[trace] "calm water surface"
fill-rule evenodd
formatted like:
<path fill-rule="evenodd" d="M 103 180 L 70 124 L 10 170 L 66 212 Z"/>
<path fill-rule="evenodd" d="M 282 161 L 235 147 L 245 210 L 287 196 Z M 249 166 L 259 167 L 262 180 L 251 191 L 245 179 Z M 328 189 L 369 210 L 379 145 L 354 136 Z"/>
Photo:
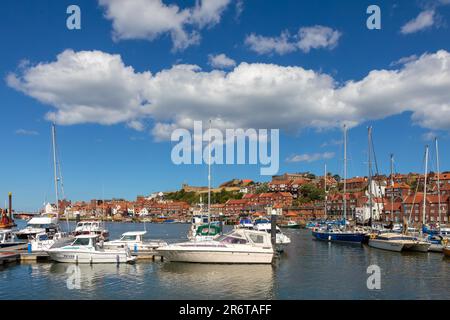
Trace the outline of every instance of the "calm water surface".
<path fill-rule="evenodd" d="M 450 299 L 450 259 L 444 259 L 442 254 L 393 253 L 358 245 L 330 244 L 313 240 L 309 230 L 285 230 L 286 234 L 291 238 L 292 243 L 274 265 L 241 266 L 235 265 L 209 265 L 160 262 L 138 262 L 132 265 L 79 265 L 80 283 L 81 289 L 69 289 L 68 284 L 75 265 L 45 262 L 13 264 L 0 268 L 0 298 L 5 299 Z M 189 225 L 175 224 L 145 224 L 150 238 L 157 238 L 172 242 L 185 240 Z M 375 264 L 381 267 L 381 290 L 368 290 L 366 284 L 368 275 L 366 271 L 368 266 Z M 110 232 L 111 238 L 116 238 L 126 231 L 144 229 L 144 224 L 120 223 L 110 223 L 106 225 Z"/>

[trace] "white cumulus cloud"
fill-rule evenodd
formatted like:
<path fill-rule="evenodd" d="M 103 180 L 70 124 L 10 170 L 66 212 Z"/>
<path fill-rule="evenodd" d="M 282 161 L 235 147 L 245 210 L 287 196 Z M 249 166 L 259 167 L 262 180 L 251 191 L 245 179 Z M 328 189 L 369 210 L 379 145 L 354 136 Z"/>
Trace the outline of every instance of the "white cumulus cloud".
<path fill-rule="evenodd" d="M 104 125 L 122 123 L 142 130 L 147 118 L 155 124 L 152 131 L 156 139 L 166 140 L 174 128 L 192 128 L 194 121 L 213 119 L 215 128 L 255 128 L 280 129 L 294 131 L 304 128 L 326 129 L 339 127 L 345 124 L 354 126 L 368 120 L 374 120 L 409 112 L 414 123 L 432 130 L 450 130 L 450 53 L 445 50 L 424 54 L 392 70 L 373 70 L 363 78 L 340 83 L 329 75 L 300 67 L 258 63 L 241 63 L 228 72 L 220 70 L 204 71 L 196 65 L 178 65 L 155 72 L 137 72 L 131 67 L 124 64 L 120 56 L 98 51 L 78 51 L 66 50 L 57 56 L 55 61 L 32 65 L 8 75 L 6 79 L 8 85 L 52 108 L 46 118 L 61 124 L 99 123 Z"/>
<path fill-rule="evenodd" d="M 433 26 L 435 22 L 435 11 L 433 10 L 425 10 L 420 13 L 417 17 L 411 20 L 404 25 L 402 26 L 401 31 L 402 34 L 409 34 L 413 33 L 429 28 Z"/>
<path fill-rule="evenodd" d="M 316 25 L 317 26 L 300 28 L 299 32 L 299 36 L 300 40 L 298 44 L 299 48 L 304 52 L 308 52 L 312 49 L 316 49 L 323 48 L 332 49 L 336 47 L 341 36 L 341 32 L 332 29 L 324 26 Z"/>
<path fill-rule="evenodd" d="M 290 36 L 288 32 L 283 32 L 280 36 L 276 37 L 269 37 L 257 35 L 253 33 L 246 37 L 245 43 L 251 50 L 256 52 L 259 54 L 269 54 L 274 52 L 281 55 L 292 52 L 297 50 L 296 45 L 289 40 Z"/>
<path fill-rule="evenodd" d="M 12 87 L 34 98 L 43 103 L 55 107 L 54 111 L 47 113 L 46 118 L 57 123 L 67 125 L 85 123 L 114 124 L 122 122 L 128 122 L 142 118 L 150 112 L 150 104 L 145 98 L 145 91 L 151 78 L 150 72 L 138 73 L 130 66 L 125 66 L 120 56 L 97 51 L 85 51 L 75 52 L 71 50 L 66 50 L 57 56 L 56 61 L 48 63 L 41 63 L 23 70 L 21 75 L 11 74 L 7 75 L 7 83 Z"/>
<path fill-rule="evenodd" d="M 200 39 L 199 31 L 205 27 L 212 26 L 220 22 L 222 12 L 226 9 L 231 0 L 203 0 L 197 1 L 194 7 L 182 9 L 174 4 L 167 4 L 160 0 L 99 0 L 99 4 L 106 9 L 105 17 L 112 21 L 114 38 L 118 40 L 123 39 L 143 39 L 151 41 L 166 34 L 171 36 L 174 50 L 182 50 L 192 45 L 199 43 Z"/>
<path fill-rule="evenodd" d="M 334 158 L 335 154 L 334 152 L 325 152 L 323 153 L 303 154 L 295 155 L 291 156 L 286 159 L 287 162 L 294 162 L 292 163 L 299 162 L 314 162 L 320 160 L 326 160 Z"/>
<path fill-rule="evenodd" d="M 317 25 L 316 26 L 306 27 L 301 27 L 299 30 L 297 35 L 292 36 L 286 31 L 282 32 L 280 36 L 276 37 L 268 37 L 260 35 L 257 35 L 253 33 L 246 37 L 245 43 L 251 50 L 256 52 L 259 54 L 269 54 L 276 53 L 281 55 L 300 50 L 307 53 L 312 49 L 333 49 L 337 46 L 341 36 L 341 32 L 325 26 Z"/>
<path fill-rule="evenodd" d="M 208 61 L 209 65 L 215 68 L 222 69 L 230 68 L 235 66 L 236 62 L 235 61 L 224 54 L 220 54 L 216 55 L 209 55 L 208 57 Z"/>

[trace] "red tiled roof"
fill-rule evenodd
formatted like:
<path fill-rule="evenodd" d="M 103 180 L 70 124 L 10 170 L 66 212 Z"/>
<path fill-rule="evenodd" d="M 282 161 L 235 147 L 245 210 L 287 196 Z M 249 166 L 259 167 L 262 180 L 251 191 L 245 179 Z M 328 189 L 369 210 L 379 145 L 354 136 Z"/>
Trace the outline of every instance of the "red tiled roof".
<path fill-rule="evenodd" d="M 367 180 L 367 178 L 365 177 L 353 177 L 355 178 L 350 178 L 345 181 L 348 183 L 357 183 L 366 182 Z"/>

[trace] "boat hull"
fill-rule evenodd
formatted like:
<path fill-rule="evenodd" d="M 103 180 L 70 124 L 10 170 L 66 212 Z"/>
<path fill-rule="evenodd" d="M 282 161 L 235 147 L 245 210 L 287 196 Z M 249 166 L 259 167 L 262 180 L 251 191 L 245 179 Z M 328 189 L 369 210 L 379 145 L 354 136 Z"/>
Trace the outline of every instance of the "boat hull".
<path fill-rule="evenodd" d="M 173 262 L 200 263 L 227 264 L 268 264 L 272 263 L 273 256 L 273 252 L 244 252 L 246 251 L 239 252 L 235 251 L 231 252 L 211 251 L 171 250 L 157 249 L 158 253 L 162 255 L 166 259 Z"/>
<path fill-rule="evenodd" d="M 136 258 L 130 256 L 125 252 L 93 252 L 73 251 L 63 250 L 65 251 L 55 250 L 50 249 L 48 253 L 51 259 L 57 262 L 64 263 L 96 264 L 107 263 L 124 263 L 133 262 Z"/>
<path fill-rule="evenodd" d="M 280 225 L 281 228 L 292 229 L 300 229 L 300 224 L 294 224 L 290 225 Z"/>
<path fill-rule="evenodd" d="M 4 243 L 0 243 L 0 248 L 9 248 L 19 246 L 25 245 L 27 243 L 25 242 L 8 242 Z"/>
<path fill-rule="evenodd" d="M 441 244 L 434 244 L 432 243 L 429 248 L 429 251 L 432 252 L 437 252 L 442 253 L 444 248 L 445 247 Z"/>
<path fill-rule="evenodd" d="M 404 247 L 404 243 L 395 242 L 379 240 L 375 239 L 369 239 L 368 244 L 371 247 L 384 250 L 390 251 L 399 252 L 403 251 Z"/>
<path fill-rule="evenodd" d="M 360 233 L 351 233 L 349 232 L 345 233 L 346 232 L 340 233 L 333 233 L 317 231 L 312 231 L 312 234 L 315 239 L 323 241 L 338 242 L 358 243 L 362 243 L 364 241 L 365 235 L 366 234 Z"/>
<path fill-rule="evenodd" d="M 390 241 L 375 239 L 370 239 L 368 244 L 371 247 L 379 249 L 397 252 L 406 251 L 412 251 L 421 252 L 425 253 L 429 251 L 430 243 L 417 243 L 406 241 Z"/>
<path fill-rule="evenodd" d="M 410 247 L 406 248 L 407 250 L 412 251 L 421 252 L 425 253 L 429 251 L 430 245 L 429 243 L 418 243 L 416 244 L 415 244 Z"/>

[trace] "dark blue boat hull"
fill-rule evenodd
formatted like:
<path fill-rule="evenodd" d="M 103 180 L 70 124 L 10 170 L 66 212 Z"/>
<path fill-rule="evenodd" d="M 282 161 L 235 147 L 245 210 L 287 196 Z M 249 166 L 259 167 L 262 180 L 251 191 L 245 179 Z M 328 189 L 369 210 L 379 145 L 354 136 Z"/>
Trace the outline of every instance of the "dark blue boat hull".
<path fill-rule="evenodd" d="M 345 233 L 332 233 L 320 231 L 312 231 L 313 236 L 318 240 L 336 242 L 344 242 L 361 243 L 365 240 L 365 235 L 361 233 L 343 232 Z"/>

